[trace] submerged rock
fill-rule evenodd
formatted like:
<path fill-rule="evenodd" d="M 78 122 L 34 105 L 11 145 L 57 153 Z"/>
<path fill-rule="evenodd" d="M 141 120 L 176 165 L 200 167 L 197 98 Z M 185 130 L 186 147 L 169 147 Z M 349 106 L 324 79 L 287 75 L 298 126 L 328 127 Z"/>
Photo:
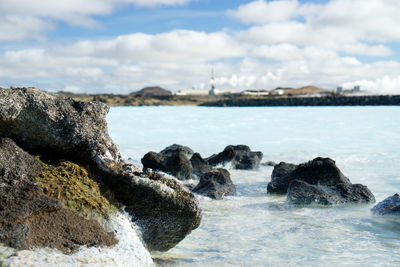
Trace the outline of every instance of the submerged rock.
<path fill-rule="evenodd" d="M 396 193 L 396 194 L 387 198 L 380 202 L 371 209 L 374 215 L 400 215 L 400 198 L 399 194 Z"/>
<path fill-rule="evenodd" d="M 17 146 L 13 141 L 7 138 L 0 138 L 0 196 L 0 242 L 14 248 L 23 249 L 27 249 L 35 247 L 49 247 L 58 249 L 66 253 L 72 252 L 78 249 L 80 245 L 113 245 L 117 242 L 113 233 L 109 233 L 104 230 L 96 220 L 88 220 L 72 211 L 63 208 L 60 202 L 54 199 L 47 197 L 42 194 L 41 189 L 37 186 L 35 178 L 44 168 L 43 164 Z"/>
<path fill-rule="evenodd" d="M 0 91 L 0 137 L 9 137 L 25 150 L 34 155 L 40 154 L 44 158 L 57 162 L 61 160 L 67 160 L 80 166 L 86 166 L 93 178 L 102 184 L 101 192 L 111 192 L 103 197 L 113 197 L 115 201 L 124 206 L 141 228 L 146 246 L 151 250 L 167 250 L 173 247 L 194 229 L 199 226 L 201 218 L 201 211 L 194 195 L 189 192 L 177 181 L 168 177 L 152 173 L 143 173 L 132 164 L 128 164 L 122 160 L 118 148 L 108 135 L 105 116 L 109 109 L 106 105 L 96 102 L 81 102 L 66 98 L 62 99 L 54 95 L 30 88 L 2 89 Z M 21 195 L 16 203 L 12 197 L 2 199 L 14 207 L 1 211 L 3 218 L 19 218 L 20 214 L 35 214 L 39 211 L 43 214 L 62 210 L 59 202 L 43 196 L 34 191 L 23 189 L 13 189 L 14 183 L 20 184 L 24 189 L 24 183 L 10 182 L 6 178 L 5 183 L 10 185 L 10 195 L 16 196 Z M 20 240 L 25 234 L 26 226 L 15 224 L 19 238 L 12 240 Z M 11 232 L 6 229 L 11 226 L 5 222 L 0 224 L 0 235 Z M 27 160 L 26 166 L 37 166 L 27 159 L 22 159 L 19 166 Z M 32 177 L 38 173 L 27 168 L 27 173 Z M 85 224 L 89 227 L 90 223 L 80 223 L 75 224 L 85 230 Z M 38 218 L 38 222 L 49 222 L 48 217 Z M 3 168 L 0 177 L 6 177 L 8 171 Z M 59 229 L 69 231 L 65 226 L 59 224 Z M 177 160 L 188 160 L 185 155 Z M 71 224 L 76 222 L 71 219 Z"/>
<path fill-rule="evenodd" d="M 221 199 L 227 195 L 234 195 L 236 192 L 236 188 L 232 181 L 231 181 L 229 172 L 226 169 L 219 168 L 206 173 L 201 176 L 199 184 L 193 189 L 193 192 L 203 195 L 207 196 L 214 199 Z"/>
<path fill-rule="evenodd" d="M 287 201 L 292 204 L 299 205 L 314 204 L 329 205 L 347 203 L 364 203 L 375 202 L 375 198 L 371 192 L 366 186 L 358 184 L 352 184 L 348 178 L 344 176 L 336 165 L 334 159 L 318 157 L 310 161 L 299 165 L 285 163 L 282 162 L 274 167 L 270 182 L 267 189 L 268 193 L 287 194 Z"/>
<path fill-rule="evenodd" d="M 287 198 L 288 202 L 295 205 L 307 205 L 311 204 L 326 205 L 332 205 L 348 203 L 368 203 L 376 201 L 370 190 L 365 186 L 360 184 L 340 183 L 334 186 L 330 187 L 318 185 L 313 185 L 301 180 L 296 179 L 290 183 Z"/>
<path fill-rule="evenodd" d="M 248 146 L 244 145 L 239 145 L 235 146 L 231 145 L 225 148 L 221 153 L 215 155 L 215 154 L 206 159 L 209 164 L 213 166 L 224 165 L 231 162 L 232 168 L 237 169 L 249 170 L 252 169 L 257 169 L 259 166 L 263 155 L 262 152 L 252 152 Z"/>

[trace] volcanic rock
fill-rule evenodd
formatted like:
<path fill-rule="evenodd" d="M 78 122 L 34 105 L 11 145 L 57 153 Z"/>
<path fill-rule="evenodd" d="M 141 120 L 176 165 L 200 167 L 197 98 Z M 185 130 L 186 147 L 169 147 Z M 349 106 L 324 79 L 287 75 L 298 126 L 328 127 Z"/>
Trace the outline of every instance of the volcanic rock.
<path fill-rule="evenodd" d="M 190 148 L 174 144 L 166 148 L 159 153 L 153 152 L 149 152 L 143 157 L 141 161 L 143 165 L 143 170 L 148 168 L 165 172 L 170 174 L 181 180 L 191 179 L 193 170 L 190 160 L 194 152 Z"/>
<path fill-rule="evenodd" d="M 7 138 L 0 138 L 0 145 L 0 242 L 12 247 L 20 249 L 28 249 L 34 247 L 49 247 L 58 249 L 66 253 L 72 252 L 78 249 L 80 245 L 113 245 L 117 242 L 113 233 L 109 233 L 104 230 L 96 220 L 88 220 L 78 215 L 72 211 L 62 208 L 61 204 L 56 200 L 47 197 L 43 195 L 40 189 L 36 184 L 35 176 L 44 169 L 42 164 L 37 160 L 17 146 L 13 141 Z"/>
<path fill-rule="evenodd" d="M 366 186 L 358 184 L 352 184 L 348 178 L 346 178 L 336 165 L 334 159 L 318 157 L 310 161 L 299 165 L 285 163 L 282 162 L 275 166 L 267 189 L 268 193 L 287 194 L 287 201 L 292 204 L 299 205 L 314 204 L 329 205 L 347 203 L 365 203 L 374 202 L 375 198 L 371 192 Z"/>
<path fill-rule="evenodd" d="M 268 193 L 285 194 L 286 194 L 288 188 L 290 183 L 291 182 L 296 178 L 292 176 L 292 172 L 296 169 L 298 165 L 282 162 L 278 163 L 280 164 L 275 165 L 273 171 L 271 175 L 271 181 L 272 182 L 268 183 L 267 190 Z"/>
<path fill-rule="evenodd" d="M 193 174 L 198 175 L 196 176 L 200 177 L 204 174 L 211 171 L 212 169 L 212 168 L 208 163 L 207 161 L 203 159 L 199 153 L 194 153 L 190 160 L 193 170 Z"/>
<path fill-rule="evenodd" d="M 193 192 L 203 195 L 207 196 L 214 199 L 221 199 L 227 195 L 234 195 L 236 192 L 236 188 L 232 181 L 231 181 L 229 172 L 225 169 L 219 168 L 208 172 L 201 176 L 199 184 L 193 189 Z"/>
<path fill-rule="evenodd" d="M 396 195 L 391 196 L 380 202 L 375 206 L 372 208 L 372 212 L 376 215 L 400 215 L 400 198 L 399 194 L 394 194 Z"/>
<path fill-rule="evenodd" d="M 307 205 L 311 204 L 324 205 L 332 205 L 348 203 L 366 203 L 375 202 L 375 198 L 369 189 L 365 186 L 360 184 L 342 183 L 329 187 L 318 185 L 313 185 L 301 180 L 296 179 L 290 183 L 287 198 L 288 203 L 296 205 Z"/>
<path fill-rule="evenodd" d="M 104 192 L 110 191 L 115 199 L 128 210 L 136 223 L 142 227 L 143 237 L 148 249 L 165 251 L 173 247 L 194 229 L 199 226 L 201 218 L 201 211 L 194 195 L 189 192 L 178 182 L 171 178 L 150 173 L 143 173 L 133 165 L 122 161 L 118 148 L 108 135 L 105 116 L 109 109 L 106 105 L 98 102 L 81 102 L 66 98 L 61 98 L 54 95 L 30 88 L 5 89 L 0 88 L 0 137 L 8 137 L 15 141 L 19 146 L 33 155 L 39 154 L 43 157 L 54 161 L 67 160 L 87 167 L 92 175 L 103 183 Z M 40 203 L 44 210 L 49 209 L 56 211 L 57 202 L 33 198 L 34 193 L 27 193 L 16 204 L 18 208 L 2 212 L 7 212 L 11 214 L 20 214 L 24 207 L 27 200 Z M 28 204 L 29 212 L 40 204 Z M 3 223 L 0 228 L 5 230 L 8 226 Z M 22 226 L 18 228 L 20 233 L 26 228 Z M 177 159 L 189 160 L 184 156 Z"/>
<path fill-rule="evenodd" d="M 248 146 L 244 145 L 238 145 L 234 146 L 229 144 L 221 153 L 215 155 L 215 154 L 206 159 L 209 164 L 213 166 L 222 165 L 229 163 L 231 163 L 233 169 L 241 169 L 245 170 L 256 169 L 258 168 L 263 155 L 262 152 L 252 152 Z"/>

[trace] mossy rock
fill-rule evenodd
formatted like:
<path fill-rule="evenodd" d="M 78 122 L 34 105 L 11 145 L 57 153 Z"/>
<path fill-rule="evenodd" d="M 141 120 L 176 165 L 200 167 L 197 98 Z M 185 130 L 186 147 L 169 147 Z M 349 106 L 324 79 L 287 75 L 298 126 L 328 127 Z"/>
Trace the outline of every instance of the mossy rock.
<path fill-rule="evenodd" d="M 36 180 L 38 185 L 42 190 L 43 194 L 48 197 L 55 199 L 61 202 L 65 208 L 75 211 L 88 218 L 92 218 L 100 216 L 106 218 L 111 214 L 117 210 L 117 207 L 110 202 L 104 195 L 108 195 L 111 199 L 110 193 L 106 192 L 102 186 L 102 184 L 95 180 L 85 168 L 68 161 L 63 161 L 54 166 L 44 162 L 45 169 L 37 175 Z"/>

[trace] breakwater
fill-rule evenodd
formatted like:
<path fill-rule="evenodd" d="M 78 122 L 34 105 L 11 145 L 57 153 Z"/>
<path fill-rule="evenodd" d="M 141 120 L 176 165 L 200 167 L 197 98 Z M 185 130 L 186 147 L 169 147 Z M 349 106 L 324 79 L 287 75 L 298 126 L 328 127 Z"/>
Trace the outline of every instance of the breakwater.
<path fill-rule="evenodd" d="M 335 96 L 313 97 L 298 97 L 254 98 L 238 98 L 222 99 L 217 101 L 201 103 L 201 106 L 217 106 L 221 107 L 228 106 L 365 106 L 388 105 L 400 105 L 400 95 L 372 95 L 370 96 Z"/>

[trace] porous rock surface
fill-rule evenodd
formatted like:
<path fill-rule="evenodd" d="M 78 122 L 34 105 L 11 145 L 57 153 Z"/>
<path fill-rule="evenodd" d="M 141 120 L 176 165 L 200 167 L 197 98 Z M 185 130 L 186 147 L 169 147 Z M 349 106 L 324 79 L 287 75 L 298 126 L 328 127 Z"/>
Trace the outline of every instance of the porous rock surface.
<path fill-rule="evenodd" d="M 36 184 L 35 177 L 43 168 L 42 164 L 33 157 L 16 145 L 11 139 L 1 137 L 0 142 L 0 238 L 0 242 L 14 248 L 23 249 L 28 249 L 34 247 L 49 247 L 58 249 L 66 253 L 70 253 L 78 249 L 80 245 L 113 245 L 117 242 L 113 233 L 109 233 L 104 230 L 96 220 L 88 220 L 69 210 L 62 208 L 61 203 L 55 200 L 42 195 L 40 188 Z"/>
<path fill-rule="evenodd" d="M 255 152 L 251 151 L 249 147 L 245 145 L 238 145 L 234 146 L 229 144 L 223 151 L 218 154 L 215 154 L 206 159 L 206 160 L 211 166 L 224 165 L 230 162 L 233 169 L 242 169 L 244 170 L 257 169 L 259 166 L 263 156 L 262 152 Z"/>
<path fill-rule="evenodd" d="M 141 160 L 144 170 L 149 168 L 150 169 L 157 170 L 165 172 L 174 176 L 180 180 L 185 180 L 194 178 L 199 177 L 206 172 L 212 170 L 212 167 L 203 159 L 199 153 L 195 153 L 193 150 L 188 147 L 176 144 L 167 147 L 158 153 L 156 152 L 147 152 Z"/>
<path fill-rule="evenodd" d="M 400 197 L 397 193 L 387 198 L 380 202 L 372 208 L 372 210 L 373 214 L 378 215 L 400 215 Z"/>
<path fill-rule="evenodd" d="M 275 166 L 271 177 L 271 181 L 268 185 L 267 189 L 268 193 L 287 194 L 287 201 L 292 204 L 299 205 L 317 204 L 324 205 L 330 205 L 348 203 L 365 203 L 376 202 L 372 192 L 366 186 L 359 184 L 352 184 L 349 179 L 345 176 L 336 165 L 334 159 L 318 157 L 308 162 L 297 165 L 282 162 Z"/>
<path fill-rule="evenodd" d="M 200 224 L 201 212 L 198 202 L 195 197 L 172 178 L 162 177 L 141 172 L 136 166 L 124 162 L 121 158 L 118 148 L 109 137 L 105 117 L 108 111 L 108 106 L 98 102 L 81 102 L 66 98 L 60 98 L 54 95 L 29 88 L 8 89 L 0 88 L 0 137 L 8 137 L 15 141 L 20 147 L 32 154 L 38 154 L 53 160 L 63 159 L 87 166 L 94 175 L 103 181 L 104 185 L 111 191 L 118 202 L 125 206 L 135 220 L 142 228 L 144 240 L 148 249 L 164 251 L 174 246 Z"/>
<path fill-rule="evenodd" d="M 193 192 L 203 195 L 207 196 L 214 199 L 222 199 L 224 196 L 233 195 L 236 193 L 236 188 L 232 181 L 231 181 L 229 172 L 226 169 L 220 168 L 212 170 L 206 173 L 201 176 L 199 184 L 193 189 Z"/>

